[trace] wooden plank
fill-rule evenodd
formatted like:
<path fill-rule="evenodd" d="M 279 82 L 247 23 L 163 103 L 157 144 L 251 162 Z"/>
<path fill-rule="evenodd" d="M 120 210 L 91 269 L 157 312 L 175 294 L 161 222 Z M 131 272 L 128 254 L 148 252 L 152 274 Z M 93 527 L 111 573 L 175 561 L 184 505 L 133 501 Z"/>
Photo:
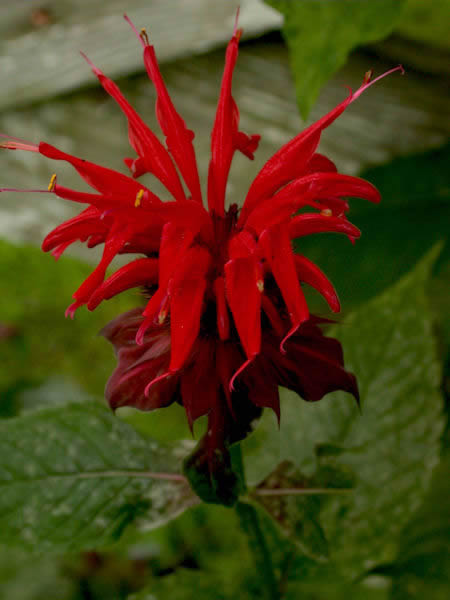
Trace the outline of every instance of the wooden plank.
<path fill-rule="evenodd" d="M 161 61 L 203 52 L 222 44 L 231 36 L 237 7 L 241 5 L 240 23 L 246 36 L 251 37 L 280 26 L 282 16 L 259 0 L 134 0 L 49 0 L 45 3 L 35 0 L 17 0 L 0 4 L 0 72 L 3 76 L 0 91 L 0 110 L 33 102 L 92 83 L 89 70 L 79 54 L 81 49 L 93 56 L 111 76 L 118 77 L 143 70 L 141 49 L 133 33 L 122 17 L 125 7 L 128 14 L 138 27 L 146 26 L 157 49 Z"/>
<path fill-rule="evenodd" d="M 320 150 L 335 160 L 342 172 L 355 174 L 366 166 L 385 162 L 394 157 L 437 146 L 443 143 L 450 133 L 450 107 L 442 80 L 410 73 L 403 77 L 396 74 L 375 85 L 353 104 L 323 135 Z M 245 131 L 263 135 L 254 163 L 237 154 L 232 167 L 228 195 L 230 201 L 241 203 L 249 184 L 267 158 L 303 128 L 296 106 L 286 50 L 282 45 L 264 40 L 242 46 L 234 80 L 234 95 L 241 111 L 241 124 Z M 134 155 L 128 145 L 125 121 L 113 100 L 97 89 L 0 115 L 0 131 L 35 141 L 46 140 L 69 152 L 125 171 L 121 158 Z M 196 132 L 195 144 L 204 190 L 209 158 L 210 135 L 223 65 L 223 49 L 201 56 L 164 65 L 163 71 L 174 100 L 189 126 Z M 77 212 L 78 207 L 45 194 L 0 194 L 0 235 L 13 240 L 40 243 L 45 233 L 62 220 Z M 0 152 L 0 187 L 45 188 L 53 171 L 57 170 L 61 184 L 84 190 L 79 177 L 70 168 L 29 153 Z M 345 68 L 325 87 L 311 118 L 317 118 L 337 104 L 348 93 L 344 85 L 358 86 L 364 73 L 372 67 L 377 75 L 393 65 L 356 53 Z M 154 90 L 145 76 L 140 76 L 120 82 L 123 91 L 147 120 L 155 132 L 159 132 L 154 115 Z M 80 251 L 81 247 L 73 249 L 80 255 L 94 257 L 91 252 Z M 94 50 L 91 59 L 102 65 Z M 148 177 L 145 183 L 153 185 Z"/>

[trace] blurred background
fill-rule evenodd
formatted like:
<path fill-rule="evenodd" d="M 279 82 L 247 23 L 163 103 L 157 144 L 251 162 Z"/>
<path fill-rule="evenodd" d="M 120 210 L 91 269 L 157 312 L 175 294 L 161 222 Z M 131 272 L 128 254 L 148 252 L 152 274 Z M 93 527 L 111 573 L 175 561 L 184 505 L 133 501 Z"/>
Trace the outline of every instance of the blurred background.
<path fill-rule="evenodd" d="M 68 152 L 125 172 L 123 158 L 130 155 L 126 122 L 114 101 L 105 94 L 78 52 L 82 49 L 99 68 L 120 84 L 122 91 L 155 132 L 154 91 L 143 69 L 140 45 L 122 17 L 124 10 L 138 27 L 146 26 L 175 104 L 194 133 L 201 180 L 206 182 L 211 130 L 223 67 L 224 47 L 232 32 L 237 5 L 241 6 L 240 25 L 244 31 L 232 89 L 245 131 L 263 136 L 254 163 L 239 155 L 234 160 L 227 197 L 240 204 L 251 181 L 267 158 L 301 129 L 334 107 L 347 94 L 346 85 L 356 89 L 370 68 L 376 76 L 402 62 L 406 76 L 392 75 L 373 87 L 348 109 L 322 136 L 320 151 L 332 159 L 341 172 L 365 177 L 379 187 L 384 199 L 378 208 L 353 200 L 350 218 L 364 233 L 356 248 L 329 236 L 302 241 L 302 251 L 324 269 L 336 286 L 346 313 L 394 283 L 437 241 L 448 235 L 450 186 L 449 161 L 450 100 L 448 90 L 450 48 L 448 38 L 450 3 L 446 0 L 407 0 L 393 32 L 379 41 L 359 45 L 323 87 L 305 123 L 300 116 L 288 51 L 282 34 L 283 14 L 259 0 L 3 0 L 0 6 L 0 132 L 35 142 L 46 141 Z M 2 193 L 0 199 L 0 417 L 6 419 L 44 405 L 102 398 L 104 385 L 115 363 L 110 348 L 95 333 L 118 313 L 136 304 L 136 292 L 102 305 L 93 315 L 81 310 L 72 324 L 63 318 L 71 296 L 98 257 L 98 252 L 73 245 L 58 265 L 38 250 L 44 236 L 56 225 L 78 212 L 78 208 L 51 195 Z M 109 552 L 67 556 L 46 556 L 31 560 L 19 551 L 2 549 L 0 531 L 0 597 L 10 600 L 50 600 L 186 598 L 194 580 L 195 598 L 258 597 L 258 582 L 246 544 L 233 515 L 220 507 L 202 507 L 189 511 L 167 527 L 144 536 L 131 530 Z M 354 588 L 353 597 L 383 599 L 395 592 L 395 598 L 447 598 L 450 590 L 440 568 L 429 581 L 420 566 L 441 556 L 448 534 L 448 515 L 446 528 L 438 527 L 424 554 L 410 570 L 383 572 L 372 587 Z M 1 152 L 0 187 L 45 189 L 56 166 L 33 152 Z M 436 265 L 428 295 L 434 311 L 440 351 L 447 368 L 443 378 L 443 392 L 448 393 L 449 292 L 450 254 L 446 245 Z M 168 441 L 189 437 L 182 412 L 175 406 L 161 414 L 143 415 L 125 411 L 122 416 L 141 431 Z M 304 598 L 342 598 L 350 593 L 347 589 L 312 586 L 301 591 Z M 76 173 L 62 163 L 57 165 L 58 181 L 65 186 L 84 189 Z M 310 297 L 318 313 L 326 315 L 326 306 L 314 296 Z M 320 26 L 310 22 L 311 37 L 321 38 Z M 150 588 L 151 592 L 131 597 L 143 587 Z"/>

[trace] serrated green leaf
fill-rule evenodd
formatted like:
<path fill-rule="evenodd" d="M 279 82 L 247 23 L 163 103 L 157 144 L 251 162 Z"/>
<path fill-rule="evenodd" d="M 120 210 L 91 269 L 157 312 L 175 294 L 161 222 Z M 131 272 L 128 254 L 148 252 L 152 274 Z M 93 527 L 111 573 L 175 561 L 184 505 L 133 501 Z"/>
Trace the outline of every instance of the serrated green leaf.
<path fill-rule="evenodd" d="M 367 2 L 359 0 L 338 0 L 330 1 L 304 0 L 300 1 L 284 0 L 266 0 L 266 2 L 281 12 L 285 18 L 283 29 L 283 34 L 290 50 L 290 62 L 294 74 L 297 97 L 301 115 L 306 118 L 322 86 L 345 62 L 350 51 L 358 45 L 377 41 L 385 37 L 390 33 L 401 16 L 404 0 L 371 0 Z"/>
<path fill-rule="evenodd" d="M 1 544 L 20 547 L 39 553 L 55 550 L 99 549 L 108 545 L 118 538 L 129 523 L 140 522 L 149 527 L 158 525 L 180 511 L 193 500 L 186 483 L 175 474 L 173 479 L 158 478 L 158 473 L 175 473 L 180 466 L 170 449 L 150 440 L 144 440 L 130 427 L 122 422 L 107 410 L 94 404 L 81 404 L 55 409 L 48 409 L 0 422 L 0 512 Z"/>
<path fill-rule="evenodd" d="M 439 249 L 435 248 L 420 262 L 416 268 L 393 287 L 354 313 L 335 332 L 343 344 L 347 367 L 357 374 L 362 400 L 362 416 L 353 400 L 344 394 L 332 394 L 316 404 L 307 404 L 293 393 L 283 393 L 281 408 L 281 432 L 277 432 L 273 419 L 266 415 L 264 422 L 265 440 L 260 437 L 261 451 L 246 462 L 247 473 L 252 473 L 254 480 L 272 470 L 277 460 L 290 460 L 306 474 L 314 474 L 320 461 L 317 450 L 320 445 L 331 444 L 341 450 L 334 457 L 336 464 L 344 466 L 354 474 L 357 482 L 352 495 L 328 498 L 321 511 L 321 522 L 328 540 L 332 560 L 345 572 L 356 575 L 380 561 L 391 559 L 396 536 L 422 500 L 433 468 L 438 460 L 441 434 L 443 429 L 442 400 L 439 390 L 441 373 L 435 350 L 431 319 L 425 293 L 430 271 Z"/>

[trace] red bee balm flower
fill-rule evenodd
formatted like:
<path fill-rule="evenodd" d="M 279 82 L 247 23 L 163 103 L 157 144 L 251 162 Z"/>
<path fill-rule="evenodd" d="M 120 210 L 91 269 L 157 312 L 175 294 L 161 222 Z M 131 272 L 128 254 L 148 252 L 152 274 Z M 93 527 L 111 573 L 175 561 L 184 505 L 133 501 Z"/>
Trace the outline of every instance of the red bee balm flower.
<path fill-rule="evenodd" d="M 241 30 L 235 29 L 227 48 L 225 66 L 212 136 L 207 195 L 208 209 L 204 208 L 193 143 L 194 133 L 187 128 L 169 96 L 145 30 L 139 34 L 131 23 L 142 44 L 144 63 L 157 95 L 156 112 L 166 143 L 161 143 L 123 96 L 118 87 L 85 57 L 105 90 L 116 100 L 128 120 L 129 140 L 138 157 L 125 159 L 131 177 L 66 153 L 46 143 L 35 145 L 10 137 L 2 147 L 27 150 L 70 163 L 96 193 L 79 192 L 59 185 L 53 175 L 48 191 L 64 199 L 88 205 L 80 214 L 57 227 L 44 239 L 43 248 L 58 258 L 71 243 L 81 240 L 91 247 L 104 243 L 104 253 L 97 267 L 74 294 L 74 302 L 65 313 L 72 316 L 81 305 L 94 310 L 102 302 L 131 287 L 143 287 L 150 297 L 146 306 L 123 314 L 104 328 L 103 335 L 114 344 L 119 363 L 106 387 L 106 397 L 113 408 L 126 405 L 149 411 L 178 401 L 184 405 L 190 425 L 200 416 L 208 414 L 207 455 L 211 461 L 215 450 L 245 436 L 253 419 L 263 407 L 270 407 L 279 415 L 278 385 L 297 391 L 305 400 L 316 401 L 332 390 L 346 390 L 358 398 L 356 378 L 344 369 L 340 343 L 323 335 L 320 328 L 321 320 L 310 315 L 300 284 L 306 283 L 321 293 L 335 313 L 341 308 L 333 286 L 317 266 L 292 250 L 291 239 L 319 232 L 340 232 L 354 242 L 361 232 L 346 219 L 347 197 L 361 197 L 373 202 L 381 200 L 378 191 L 367 181 L 338 173 L 334 163 L 316 151 L 322 132 L 373 82 L 368 79 L 333 110 L 287 143 L 265 164 L 252 183 L 240 210 L 236 203 L 225 209 L 226 184 L 234 153 L 238 150 L 253 160 L 261 136 L 244 134 L 239 128 L 239 112 L 231 92 Z M 147 172 L 161 180 L 171 198 L 163 201 L 137 179 Z M 118 253 L 143 254 L 105 279 L 106 269 Z"/>

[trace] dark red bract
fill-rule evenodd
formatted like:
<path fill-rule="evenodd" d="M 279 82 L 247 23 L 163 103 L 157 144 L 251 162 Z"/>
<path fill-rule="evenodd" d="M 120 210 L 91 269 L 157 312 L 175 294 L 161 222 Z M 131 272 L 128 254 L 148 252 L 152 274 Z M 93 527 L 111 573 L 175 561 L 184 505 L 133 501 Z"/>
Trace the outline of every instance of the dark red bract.
<path fill-rule="evenodd" d="M 44 239 L 43 248 L 58 258 L 71 243 L 82 240 L 90 247 L 104 244 L 103 256 L 97 267 L 74 294 L 74 302 L 66 312 L 71 316 L 84 304 L 92 311 L 104 300 L 132 287 L 144 287 L 149 297 L 147 306 L 122 314 L 102 331 L 115 347 L 119 363 L 106 388 L 106 397 L 113 408 L 128 405 L 148 411 L 178 401 L 184 405 L 190 424 L 206 413 L 209 419 L 208 452 L 244 435 L 262 407 L 270 407 L 279 415 L 278 385 L 297 391 L 305 400 L 316 401 L 332 390 L 343 389 L 358 397 L 356 379 L 344 369 L 340 343 L 322 334 L 319 319 L 311 316 L 301 286 L 307 283 L 323 295 L 333 312 L 339 311 L 339 302 L 333 287 L 321 270 L 304 256 L 294 254 L 290 240 L 314 233 L 334 232 L 346 235 L 353 242 L 361 232 L 347 220 L 348 197 L 361 197 L 373 202 L 380 201 L 378 190 L 364 180 L 338 173 L 334 163 L 316 151 L 322 132 L 373 82 L 366 82 L 330 112 L 282 147 L 259 171 L 239 209 L 235 203 L 225 210 L 227 180 L 234 153 L 238 150 L 252 160 L 261 136 L 244 134 L 239 128 L 239 112 L 231 93 L 233 72 L 238 54 L 240 31 L 236 29 L 226 51 L 226 61 L 212 136 L 207 191 L 207 210 L 204 206 L 191 132 L 175 109 L 161 75 L 153 48 L 144 30 L 140 35 L 145 66 L 157 92 L 156 112 L 166 143 L 161 143 L 123 96 L 118 87 L 87 59 L 104 89 L 116 100 L 128 120 L 129 141 L 137 156 L 125 159 L 131 177 L 70 155 L 42 141 L 38 146 L 11 137 L 2 146 L 7 148 L 35 151 L 51 159 L 69 162 L 96 193 L 79 192 L 62 186 L 53 177 L 48 190 L 61 198 L 88 205 L 80 214 L 57 227 Z M 142 253 L 142 258 L 135 259 L 105 280 L 106 269 L 118 253 Z M 166 187 L 168 197 L 163 201 L 137 179 L 146 173 L 152 173 Z"/>

